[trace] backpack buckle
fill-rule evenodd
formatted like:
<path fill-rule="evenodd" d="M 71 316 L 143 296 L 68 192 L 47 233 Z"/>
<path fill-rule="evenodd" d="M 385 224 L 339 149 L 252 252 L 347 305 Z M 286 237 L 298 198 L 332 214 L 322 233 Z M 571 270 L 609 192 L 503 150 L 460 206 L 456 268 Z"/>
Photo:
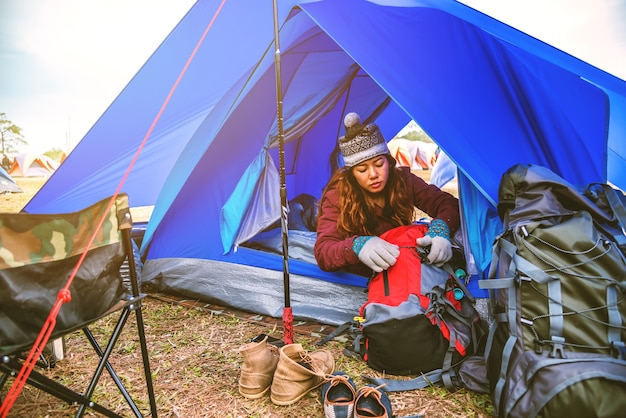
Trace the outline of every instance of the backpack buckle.
<path fill-rule="evenodd" d="M 427 310 L 426 308 L 426 313 L 429 318 L 433 315 L 439 318 L 442 318 L 442 316 L 445 311 L 445 307 L 443 302 L 442 302 L 445 297 L 445 292 L 442 288 L 438 286 L 434 286 L 429 293 L 426 294 L 430 301 Z"/>
<path fill-rule="evenodd" d="M 426 247 L 416 246 L 415 249 L 416 252 L 419 257 L 421 262 L 425 264 L 429 264 L 428 256 L 429 256 L 430 251 L 430 247 Z"/>
<path fill-rule="evenodd" d="M 610 355 L 618 359 L 625 360 L 626 360 L 626 345 L 624 342 L 620 341 L 612 341 L 610 344 Z"/>
<path fill-rule="evenodd" d="M 549 356 L 552 358 L 556 358 L 557 356 L 563 359 L 567 359 L 567 356 L 564 349 L 565 338 L 557 336 L 552 336 L 551 339 L 552 350 Z"/>

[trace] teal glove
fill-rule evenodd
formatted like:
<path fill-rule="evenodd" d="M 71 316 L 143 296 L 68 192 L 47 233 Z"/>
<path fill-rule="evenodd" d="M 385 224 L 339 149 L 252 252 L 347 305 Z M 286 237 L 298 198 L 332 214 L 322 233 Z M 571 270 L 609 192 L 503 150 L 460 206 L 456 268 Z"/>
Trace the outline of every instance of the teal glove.
<path fill-rule="evenodd" d="M 372 270 L 377 273 L 387 269 L 395 264 L 400 252 L 398 246 L 390 243 L 376 236 L 361 236 L 354 239 L 352 247 L 353 250 L 361 262 L 362 262 Z"/>
<path fill-rule="evenodd" d="M 430 264 L 440 267 L 452 258 L 452 247 L 449 239 L 450 235 L 448 225 L 443 221 L 435 218 L 432 222 L 425 236 L 416 240 L 416 245 L 424 247 L 430 246 L 429 254 L 427 258 Z"/>

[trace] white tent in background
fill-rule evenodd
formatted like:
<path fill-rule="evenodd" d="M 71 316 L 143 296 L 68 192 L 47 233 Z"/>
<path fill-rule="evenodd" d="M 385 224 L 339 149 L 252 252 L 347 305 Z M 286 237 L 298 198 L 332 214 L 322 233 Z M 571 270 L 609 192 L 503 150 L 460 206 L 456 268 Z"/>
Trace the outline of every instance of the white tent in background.
<path fill-rule="evenodd" d="M 434 155 L 437 148 L 437 144 L 410 140 L 403 138 L 394 138 L 388 142 L 388 146 L 392 155 L 396 160 L 400 166 L 407 166 L 415 170 L 424 169 L 422 170 L 432 169 L 435 160 Z"/>
<path fill-rule="evenodd" d="M 14 177 L 48 177 L 58 168 L 59 163 L 46 156 L 29 153 L 24 153 L 16 155 L 9 170 L 9 174 Z"/>

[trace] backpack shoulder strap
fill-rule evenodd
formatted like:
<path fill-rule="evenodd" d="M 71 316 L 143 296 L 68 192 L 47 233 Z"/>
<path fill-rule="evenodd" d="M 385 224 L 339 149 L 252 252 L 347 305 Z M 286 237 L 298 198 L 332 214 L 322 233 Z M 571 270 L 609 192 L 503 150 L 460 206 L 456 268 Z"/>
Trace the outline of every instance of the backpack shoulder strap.
<path fill-rule="evenodd" d="M 382 389 L 387 392 L 407 391 L 420 389 L 441 383 L 443 371 L 442 369 L 436 369 L 423 374 L 413 379 L 405 380 L 386 378 L 378 378 L 361 375 L 367 381 L 377 386 L 383 385 Z"/>
<path fill-rule="evenodd" d="M 317 346 L 322 346 L 343 333 L 348 332 L 350 336 L 354 337 L 361 333 L 360 325 L 357 319 L 359 317 L 355 317 L 355 319 L 344 323 L 338 326 L 335 330 L 330 333 L 324 338 L 316 343 Z"/>

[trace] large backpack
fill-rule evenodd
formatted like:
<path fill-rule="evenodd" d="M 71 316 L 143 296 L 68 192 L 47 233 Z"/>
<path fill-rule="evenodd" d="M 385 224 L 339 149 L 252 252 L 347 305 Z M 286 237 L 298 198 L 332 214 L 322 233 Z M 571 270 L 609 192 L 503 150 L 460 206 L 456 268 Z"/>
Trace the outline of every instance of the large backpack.
<path fill-rule="evenodd" d="M 385 383 L 387 391 L 416 389 L 434 383 L 442 382 L 452 390 L 462 386 L 456 379 L 456 365 L 469 354 L 473 354 L 486 327 L 475 307 L 475 301 L 464 285 L 464 258 L 462 252 L 455 252 L 454 262 L 441 269 L 421 261 L 428 254 L 416 245 L 416 239 L 424 236 L 428 228 L 424 223 L 410 226 L 401 226 L 390 230 L 379 237 L 400 247 L 400 254 L 395 264 L 387 270 L 375 275 L 368 283 L 368 301 L 361 307 L 357 334 L 355 338 L 355 349 L 372 369 L 384 372 L 389 375 L 427 374 L 426 378 L 413 381 L 392 382 L 373 379 L 373 383 Z"/>
<path fill-rule="evenodd" d="M 606 185 L 591 185 L 583 192 L 544 167 L 533 165 L 515 165 L 503 175 L 500 184 L 498 210 L 504 225 L 504 231 L 495 241 L 489 280 L 481 281 L 480 287 L 490 289 L 494 320 L 486 348 L 487 368 L 494 406 L 499 417 L 621 417 L 626 415 L 626 300 L 626 237 L 624 233 L 624 194 Z"/>

